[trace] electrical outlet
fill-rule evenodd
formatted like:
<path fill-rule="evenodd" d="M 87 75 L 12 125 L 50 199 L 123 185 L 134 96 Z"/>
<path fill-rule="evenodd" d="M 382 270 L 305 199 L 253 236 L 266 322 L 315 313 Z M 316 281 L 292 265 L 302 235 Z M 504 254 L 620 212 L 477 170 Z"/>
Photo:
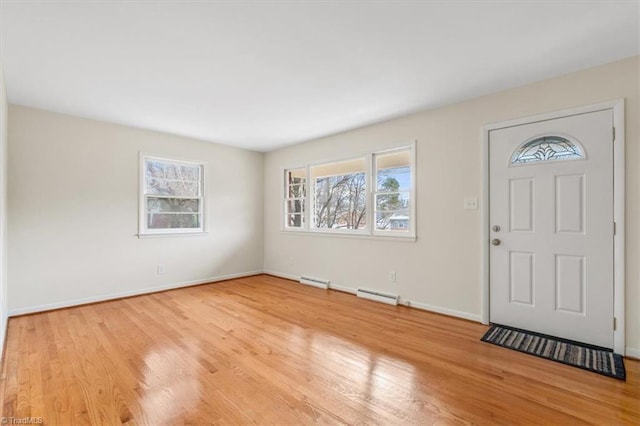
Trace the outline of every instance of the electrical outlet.
<path fill-rule="evenodd" d="M 390 273 L 389 271 L 389 282 L 394 283 L 396 282 L 397 278 L 396 272 L 395 271 L 391 271 Z"/>
<path fill-rule="evenodd" d="M 165 265 L 161 264 L 160 263 L 157 267 L 157 274 L 164 274 L 165 272 Z"/>
<path fill-rule="evenodd" d="M 478 208 L 478 199 L 476 198 L 465 198 L 464 201 L 464 209 L 473 210 L 479 209 Z"/>

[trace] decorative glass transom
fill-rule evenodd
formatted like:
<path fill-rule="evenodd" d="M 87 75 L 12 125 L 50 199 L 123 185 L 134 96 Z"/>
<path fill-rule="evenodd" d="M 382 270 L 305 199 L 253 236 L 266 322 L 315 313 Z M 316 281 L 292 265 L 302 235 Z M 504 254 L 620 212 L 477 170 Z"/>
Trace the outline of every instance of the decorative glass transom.
<path fill-rule="evenodd" d="M 582 149 L 578 144 L 560 136 L 543 136 L 525 143 L 518 148 L 513 154 L 511 158 L 511 164 L 520 164 L 558 160 L 569 160 L 582 159 L 585 157 Z"/>

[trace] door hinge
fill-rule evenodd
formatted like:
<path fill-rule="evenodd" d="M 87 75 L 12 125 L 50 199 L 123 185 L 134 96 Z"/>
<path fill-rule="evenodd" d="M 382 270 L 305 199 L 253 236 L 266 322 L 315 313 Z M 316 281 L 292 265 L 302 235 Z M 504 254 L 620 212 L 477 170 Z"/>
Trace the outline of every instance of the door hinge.
<path fill-rule="evenodd" d="M 616 137 L 616 129 L 614 126 L 612 129 L 612 135 L 613 137 L 612 142 L 614 142 Z"/>
<path fill-rule="evenodd" d="M 616 331 L 617 327 L 617 321 L 615 316 L 613 319 L 613 330 Z"/>
<path fill-rule="evenodd" d="M 615 220 L 613 223 L 613 234 L 615 237 L 617 230 L 617 228 Z"/>

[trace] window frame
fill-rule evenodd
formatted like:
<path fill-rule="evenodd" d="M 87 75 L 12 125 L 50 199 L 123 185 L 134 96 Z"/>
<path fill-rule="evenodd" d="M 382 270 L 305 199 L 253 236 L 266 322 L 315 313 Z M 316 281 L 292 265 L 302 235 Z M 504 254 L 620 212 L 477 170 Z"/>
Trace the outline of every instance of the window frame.
<path fill-rule="evenodd" d="M 281 194 L 281 231 L 289 233 L 302 233 L 310 235 L 337 236 L 364 238 L 407 240 L 415 241 L 416 234 L 416 141 L 412 142 L 355 155 L 320 161 L 309 162 L 304 165 L 295 167 L 286 167 L 282 169 L 281 177 L 284 190 Z M 312 185 L 311 168 L 323 165 L 351 161 L 364 158 L 365 165 L 364 170 L 366 182 L 366 226 L 362 229 L 344 229 L 314 228 L 311 224 L 313 217 L 312 209 L 315 202 L 315 193 Z M 373 221 L 375 217 L 374 209 L 377 184 L 373 181 L 376 174 L 374 161 L 376 155 L 392 153 L 403 151 L 409 151 L 411 164 L 411 179 L 409 217 L 409 231 L 376 230 Z M 286 227 L 287 212 L 286 207 L 286 184 L 284 180 L 287 172 L 296 169 L 305 169 L 305 196 L 302 227 Z"/>
<path fill-rule="evenodd" d="M 372 210 L 376 205 L 375 197 L 380 193 L 377 189 L 377 169 L 375 163 L 375 159 L 377 155 L 391 154 L 408 150 L 411 164 L 411 169 L 410 173 L 411 185 L 409 191 L 396 191 L 399 192 L 409 192 L 410 199 L 409 210 L 409 227 L 407 231 L 380 230 L 376 228 L 375 223 L 372 223 L 372 234 L 379 236 L 402 237 L 416 238 L 416 233 L 416 171 L 415 142 L 408 146 L 373 152 L 371 163 L 373 177 L 375 178 L 375 183 L 372 182 L 371 196 L 372 200 Z M 375 212 L 372 211 L 373 216 L 375 222 Z"/>
<path fill-rule="evenodd" d="M 208 207 L 207 203 L 208 199 L 206 195 L 207 186 L 208 166 L 207 162 L 186 159 L 175 157 L 170 157 L 140 152 L 139 157 L 139 202 L 138 237 L 153 236 L 177 236 L 200 235 L 206 235 L 208 231 L 208 222 L 207 217 Z M 190 196 L 186 197 L 178 196 L 159 196 L 146 193 L 146 164 L 147 160 L 158 161 L 173 164 L 195 166 L 200 167 L 199 195 L 195 197 Z M 197 228 L 148 228 L 147 217 L 148 198 L 197 199 L 199 202 L 199 208 L 198 213 L 200 217 L 200 226 Z"/>

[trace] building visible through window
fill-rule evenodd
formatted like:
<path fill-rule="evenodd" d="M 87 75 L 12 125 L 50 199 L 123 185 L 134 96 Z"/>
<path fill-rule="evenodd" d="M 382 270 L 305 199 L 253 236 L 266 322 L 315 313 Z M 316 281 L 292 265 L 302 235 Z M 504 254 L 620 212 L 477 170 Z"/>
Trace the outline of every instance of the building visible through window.
<path fill-rule="evenodd" d="M 415 193 L 414 172 L 415 143 L 408 147 L 397 148 L 387 151 L 370 153 L 353 159 L 329 162 L 285 170 L 284 181 L 284 230 L 292 230 L 398 236 L 415 236 Z"/>

